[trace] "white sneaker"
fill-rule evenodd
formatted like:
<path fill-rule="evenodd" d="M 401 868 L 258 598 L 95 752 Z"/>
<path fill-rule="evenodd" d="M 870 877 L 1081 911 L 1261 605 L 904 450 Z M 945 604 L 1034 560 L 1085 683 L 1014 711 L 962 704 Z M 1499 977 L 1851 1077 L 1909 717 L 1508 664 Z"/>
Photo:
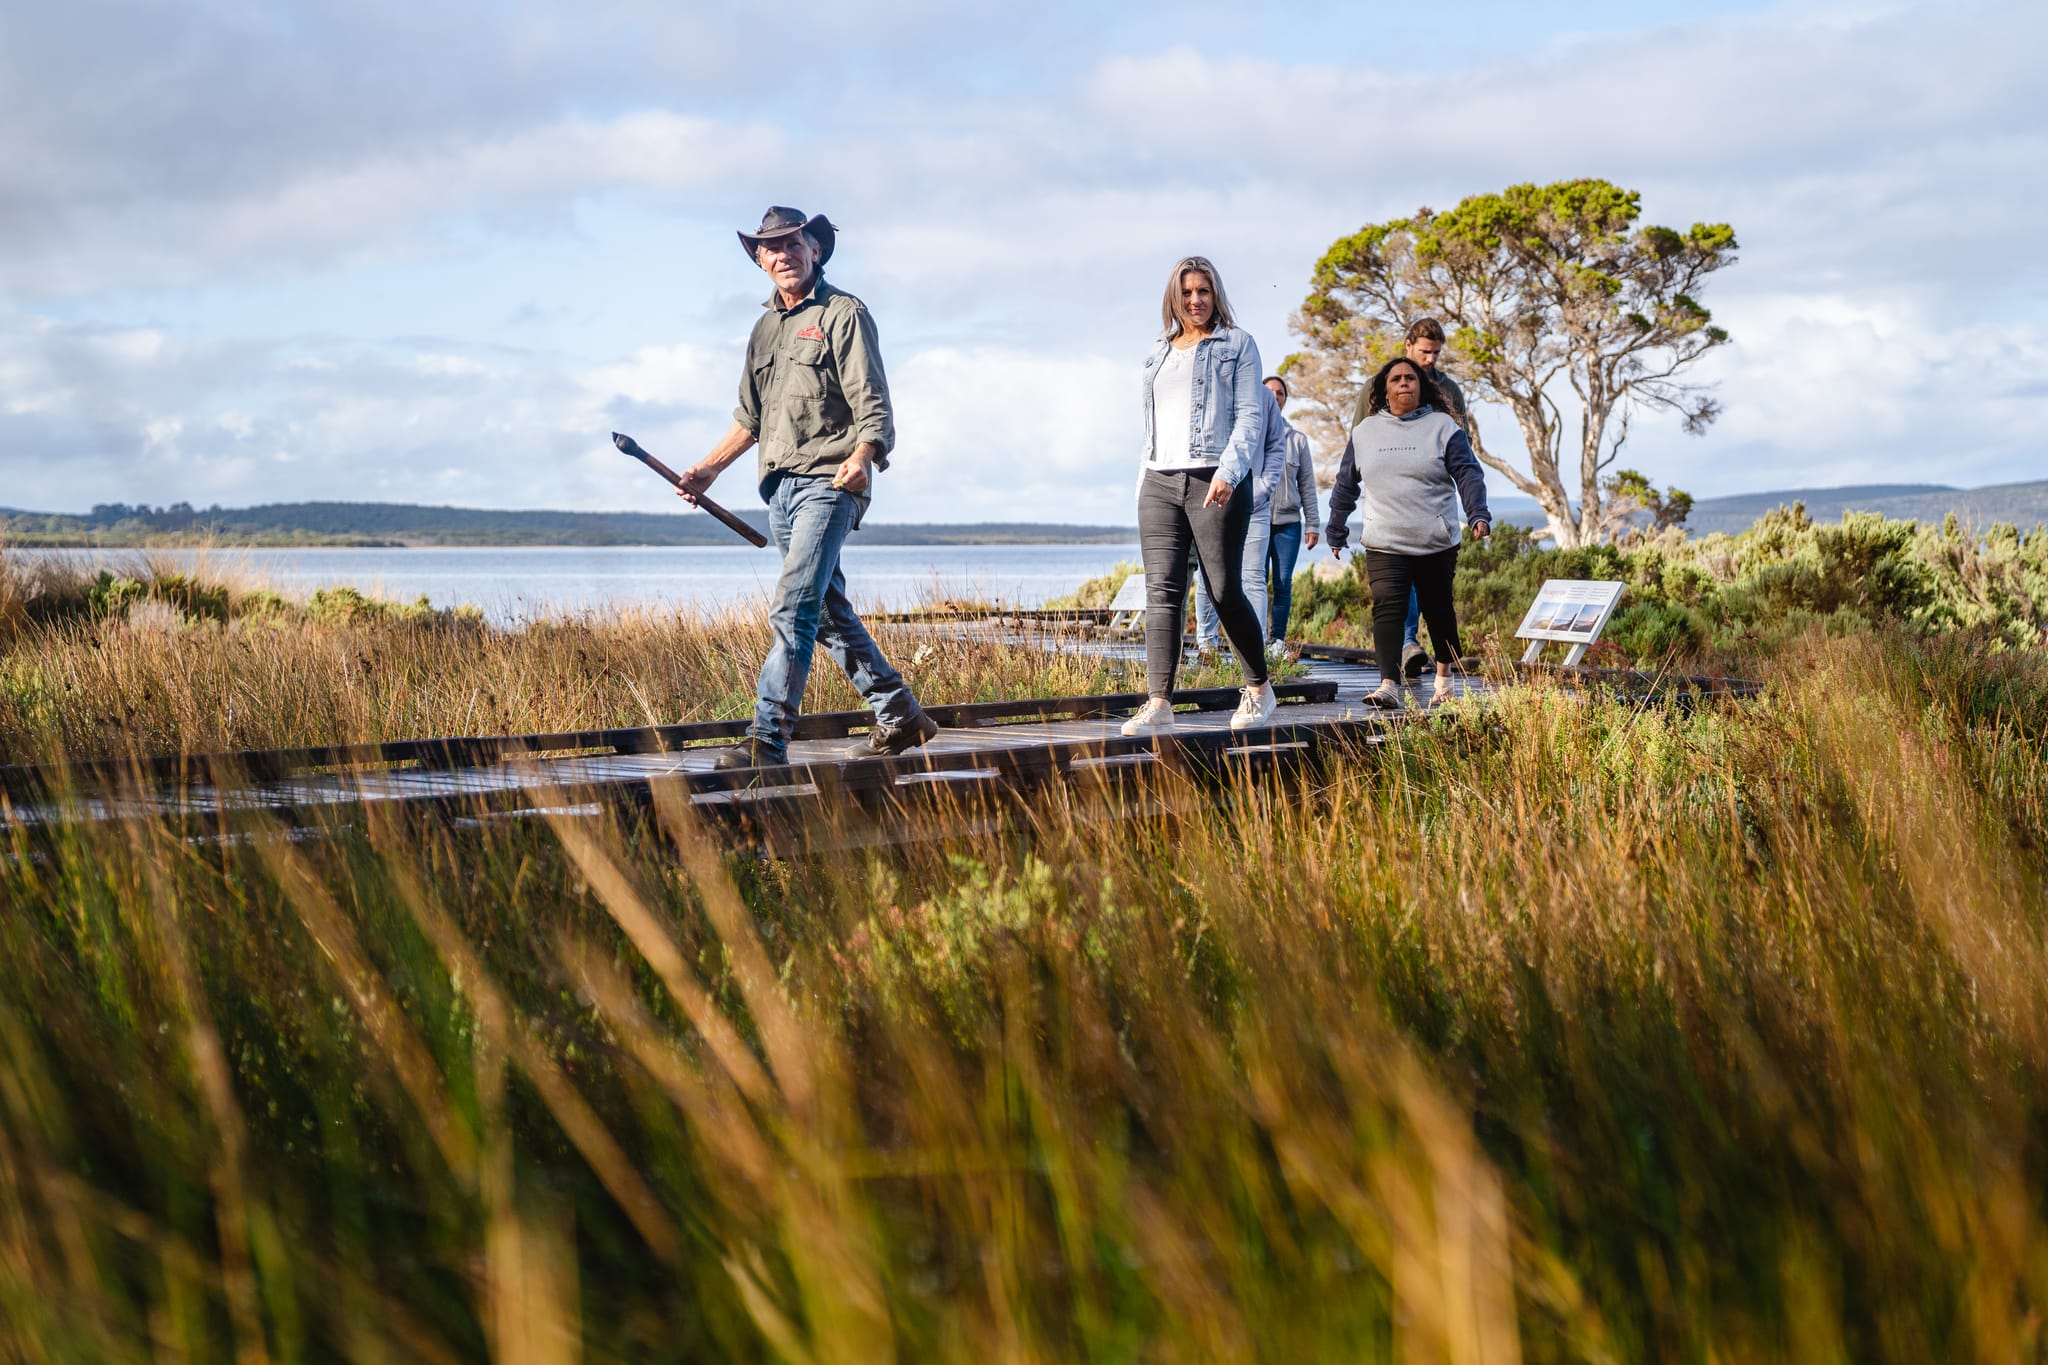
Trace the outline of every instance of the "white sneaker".
<path fill-rule="evenodd" d="M 1231 730 L 1242 730 L 1262 725 L 1271 719 L 1277 708 L 1277 696 L 1269 682 L 1255 687 L 1248 686 L 1241 689 L 1242 699 L 1230 722 Z"/>
<path fill-rule="evenodd" d="M 1172 732 L 1175 726 L 1173 705 L 1170 701 L 1152 697 L 1139 711 L 1122 724 L 1121 733 L 1128 738 Z"/>
<path fill-rule="evenodd" d="M 1268 642 L 1266 649 L 1266 656 L 1269 661 L 1276 662 L 1283 661 L 1286 656 L 1286 646 L 1284 641 L 1275 640 Z"/>

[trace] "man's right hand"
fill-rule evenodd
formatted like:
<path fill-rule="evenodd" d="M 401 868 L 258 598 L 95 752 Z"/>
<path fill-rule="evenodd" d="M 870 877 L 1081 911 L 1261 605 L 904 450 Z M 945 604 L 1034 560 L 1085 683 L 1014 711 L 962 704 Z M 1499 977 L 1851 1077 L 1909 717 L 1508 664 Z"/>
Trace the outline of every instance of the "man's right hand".
<path fill-rule="evenodd" d="M 720 474 L 756 443 L 755 435 L 736 419 L 725 435 L 704 458 L 678 476 L 677 494 L 694 506 Z"/>
<path fill-rule="evenodd" d="M 704 462 L 681 472 L 676 490 L 678 496 L 695 505 L 699 496 L 704 494 L 722 471 L 720 467 Z"/>

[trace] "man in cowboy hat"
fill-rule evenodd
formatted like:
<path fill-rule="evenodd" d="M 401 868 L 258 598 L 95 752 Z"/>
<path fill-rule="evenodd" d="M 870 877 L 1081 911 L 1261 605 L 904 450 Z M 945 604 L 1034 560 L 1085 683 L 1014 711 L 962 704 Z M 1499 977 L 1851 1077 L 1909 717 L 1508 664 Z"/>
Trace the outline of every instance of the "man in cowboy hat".
<path fill-rule="evenodd" d="M 755 715 L 745 742 L 718 755 L 718 767 L 738 768 L 784 763 L 817 642 L 821 643 L 874 709 L 875 725 L 849 756 L 889 756 L 926 743 L 938 730 L 898 671 L 887 662 L 848 601 L 839 561 L 841 548 L 868 508 L 874 473 L 886 467 L 894 439 L 893 416 L 874 322 L 861 300 L 826 283 L 821 274 L 836 245 L 836 229 L 825 217 L 779 206 L 768 208 L 756 233 L 737 233 L 743 248 L 775 286 L 751 335 L 732 427 L 702 461 L 682 474 L 677 493 L 691 502 L 749 448 L 759 444 L 759 490 L 770 511 L 770 528 L 783 557 L 770 614 L 772 643 L 758 679 Z"/>

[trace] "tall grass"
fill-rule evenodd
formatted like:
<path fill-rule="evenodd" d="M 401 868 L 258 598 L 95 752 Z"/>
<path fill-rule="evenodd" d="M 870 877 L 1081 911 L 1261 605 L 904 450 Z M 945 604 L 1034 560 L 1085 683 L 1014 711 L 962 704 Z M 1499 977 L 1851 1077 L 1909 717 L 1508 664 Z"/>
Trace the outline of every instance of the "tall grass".
<path fill-rule="evenodd" d="M 381 602 L 348 589 L 327 590 L 305 603 L 288 602 L 256 581 L 230 572 L 189 575 L 143 561 L 100 573 L 0 553 L 0 763 L 370 741 L 457 734 L 523 733 L 725 719 L 748 715 L 770 634 L 757 606 L 737 606 L 706 614 L 648 608 L 593 613 L 506 628 L 492 627 L 474 613 Z M 884 647 L 925 702 L 948 703 L 1122 691 L 1142 685 L 1142 670 L 1129 661 L 1059 653 L 938 628 L 889 627 Z M 863 701 L 820 649 L 805 700 L 806 710 L 859 710 Z M 1186 686 L 1236 681 L 1234 669 L 1189 670 Z"/>
<path fill-rule="evenodd" d="M 1772 665 L 1769 700 L 1685 715 L 1519 689 L 1306 777 L 1246 783 L 1215 799 L 1168 784 L 1106 821 L 1102 796 L 1077 787 L 1011 834 L 771 864 L 731 859 L 666 795 L 649 816 L 471 828 L 377 820 L 304 841 L 252 818 L 237 840 L 196 841 L 170 820 L 20 835 L 1 866 L 0 1357 L 36 1359 L 1536 1360 L 2006 1360 L 2039 1358 L 2048 1280 L 2043 1084 L 2048 1077 L 2048 662 L 1959 641 L 1812 633 Z"/>

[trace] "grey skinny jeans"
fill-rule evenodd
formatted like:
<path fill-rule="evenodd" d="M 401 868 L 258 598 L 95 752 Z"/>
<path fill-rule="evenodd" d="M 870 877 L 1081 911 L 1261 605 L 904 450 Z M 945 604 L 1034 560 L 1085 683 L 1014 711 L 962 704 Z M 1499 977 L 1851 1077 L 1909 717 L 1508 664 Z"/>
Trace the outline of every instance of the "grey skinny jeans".
<path fill-rule="evenodd" d="M 1207 581 L 1217 591 L 1215 605 L 1223 629 L 1251 685 L 1265 685 L 1267 674 L 1260 622 L 1242 585 L 1243 554 L 1254 500 L 1248 479 L 1240 481 L 1224 507 L 1202 506 L 1216 471 L 1211 468 L 1170 472 L 1148 471 L 1141 486 L 1138 502 L 1140 543 L 1147 585 L 1147 676 L 1150 695 L 1170 697 L 1182 652 L 1189 577 L 1189 552 L 1191 544 Z"/>

